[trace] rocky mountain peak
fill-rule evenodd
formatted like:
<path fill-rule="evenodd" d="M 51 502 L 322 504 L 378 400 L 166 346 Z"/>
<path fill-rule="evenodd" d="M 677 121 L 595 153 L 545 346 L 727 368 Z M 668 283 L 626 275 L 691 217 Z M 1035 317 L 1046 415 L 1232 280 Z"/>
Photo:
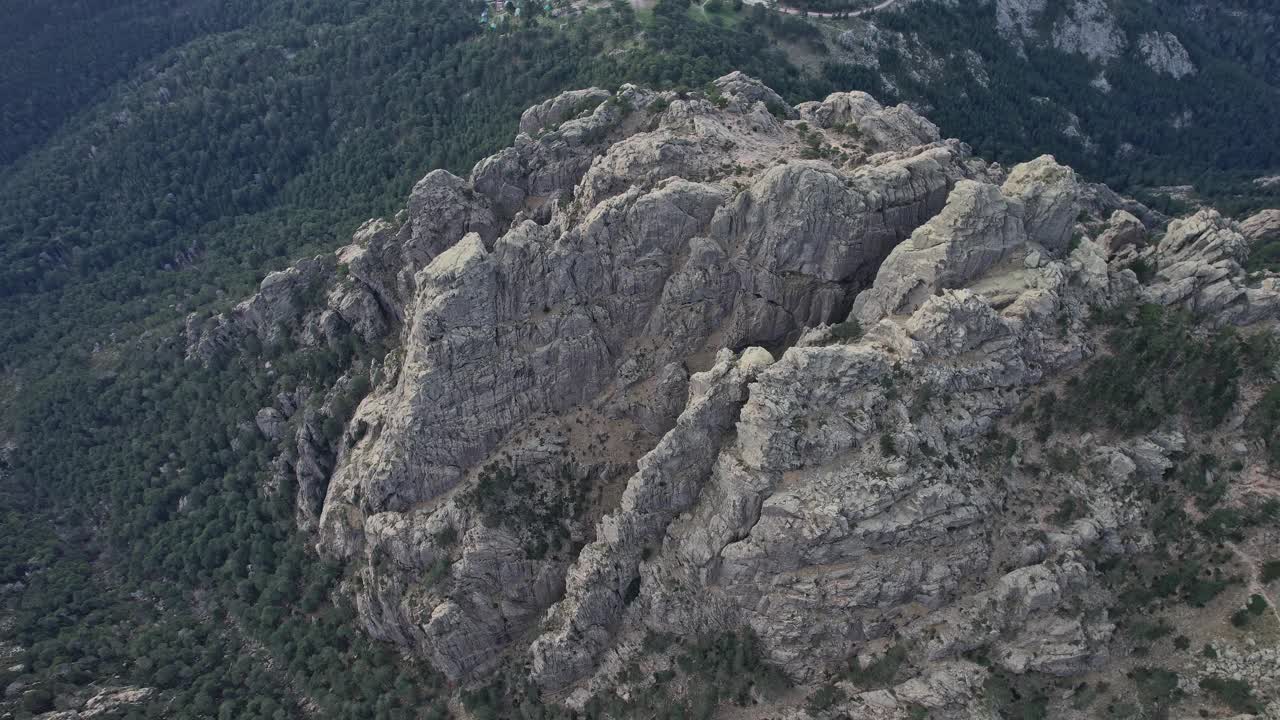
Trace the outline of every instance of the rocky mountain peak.
<path fill-rule="evenodd" d="M 1275 326 L 1280 308 L 1276 278 L 1248 278 L 1241 265 L 1251 246 L 1242 227 L 1210 210 L 1162 227 L 1159 215 L 1087 182 L 1047 155 L 1006 170 L 982 160 L 907 106 L 885 107 L 864 92 L 840 93 L 792 108 L 761 82 L 734 72 L 700 93 L 592 89 L 562 94 L 525 112 L 513 145 L 478 163 L 467 180 L 435 170 L 414 187 L 404 214 L 364 224 L 350 246 L 277 275 L 230 314 L 188 324 L 189 353 L 205 358 L 238 339 L 284 332 L 317 344 L 349 332 L 394 345 L 339 438 L 326 442 L 315 427 L 341 393 L 335 388 L 295 426 L 295 449 L 276 468 L 297 478 L 299 523 L 313 530 L 317 549 L 349 570 L 343 586 L 368 633 L 426 658 L 452 680 L 474 684 L 500 670 L 573 707 L 653 683 L 627 674 L 630 666 L 666 671 L 647 638 L 749 631 L 769 663 L 795 683 L 819 683 L 842 667 L 899 658 L 890 691 L 850 688 L 825 709 L 790 707 L 781 716 L 909 717 L 919 706 L 947 717 L 977 716 L 989 672 L 1072 676 L 1108 666 L 1117 629 L 1097 567 L 1151 544 L 1141 527 L 1151 505 L 1137 489 L 1160 478 L 1187 445 L 1177 423 L 1138 435 L 1047 439 L 1013 424 L 1027 401 L 1064 382 L 1104 347 L 1096 316 L 1144 303 L 1199 314 L 1220 325 Z M 1049 504 L 1077 495 L 1088 503 L 1051 523 Z M 287 439 L 278 420 L 304 411 L 280 407 L 258 424 Z M 1061 453 L 1088 472 L 1043 471 Z"/>

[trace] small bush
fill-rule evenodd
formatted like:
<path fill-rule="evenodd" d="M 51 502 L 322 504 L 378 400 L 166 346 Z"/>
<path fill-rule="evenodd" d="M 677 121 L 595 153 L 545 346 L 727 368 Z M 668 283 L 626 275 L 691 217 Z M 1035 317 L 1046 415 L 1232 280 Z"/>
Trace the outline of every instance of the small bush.
<path fill-rule="evenodd" d="M 892 684 L 907 659 L 908 651 L 904 645 L 895 645 L 887 649 L 884 654 L 866 665 L 862 666 L 856 656 L 852 660 L 850 669 L 846 675 L 847 679 L 860 687 L 868 689 L 884 687 Z"/>
<path fill-rule="evenodd" d="M 1229 508 L 1219 508 L 1212 512 L 1197 524 L 1197 528 L 1205 535 L 1214 540 L 1221 541 L 1227 540 L 1240 541 L 1244 539 L 1242 529 L 1246 524 L 1247 520 L 1239 511 Z"/>
<path fill-rule="evenodd" d="M 1140 257 L 1130 264 L 1129 268 L 1135 273 L 1139 282 L 1143 284 L 1148 284 L 1155 276 L 1157 269 Z"/>
<path fill-rule="evenodd" d="M 1046 720 L 1049 716 L 1047 711 L 1049 700 L 1048 696 L 1031 675 L 1013 676 L 998 672 L 989 676 L 984 685 L 984 695 L 989 706 L 996 716 L 1002 718 L 1017 718 L 1021 720 Z"/>
<path fill-rule="evenodd" d="M 1130 632 L 1134 637 L 1147 642 L 1154 642 L 1173 633 L 1174 627 L 1165 620 L 1161 618 L 1153 622 L 1140 618 L 1133 622 L 1130 628 Z"/>
<path fill-rule="evenodd" d="M 436 543 L 442 547 L 448 547 L 453 545 L 458 539 L 458 531 L 451 523 L 435 534 L 434 537 Z"/>
<path fill-rule="evenodd" d="M 1182 697 L 1182 692 L 1178 686 L 1178 675 L 1171 671 L 1160 668 L 1149 668 L 1143 667 L 1135 670 L 1131 675 L 1138 689 L 1138 695 L 1145 704 L 1157 707 L 1166 706 L 1177 703 Z"/>
<path fill-rule="evenodd" d="M 23 693 L 21 704 L 24 711 L 34 714 L 40 714 L 54 709 L 54 696 L 50 689 L 43 687 L 38 687 Z"/>
<path fill-rule="evenodd" d="M 1268 450 L 1268 460 L 1274 466 L 1280 466 L 1280 383 L 1272 386 L 1264 396 L 1256 404 L 1249 414 L 1249 429 L 1251 433 L 1263 440 Z"/>
<path fill-rule="evenodd" d="M 835 339 L 843 341 L 853 341 L 862 337 L 863 331 L 858 320 L 853 318 L 849 319 L 836 325 L 831 328 L 831 334 Z"/>
<path fill-rule="evenodd" d="M 1081 427 L 1091 427 L 1100 423 L 1127 434 L 1153 431 L 1169 416 L 1185 412 L 1201 426 L 1211 428 L 1221 423 L 1236 401 L 1241 368 L 1239 340 L 1230 332 L 1220 332 L 1207 338 L 1197 337 L 1190 317 L 1145 304 L 1130 318 L 1121 318 L 1107 340 L 1111 353 L 1093 362 L 1086 370 L 1083 379 L 1069 387 L 1068 401 L 1060 405 L 1060 415 Z"/>
<path fill-rule="evenodd" d="M 846 693 L 836 686 L 828 684 L 820 688 L 809 697 L 806 704 L 806 711 L 812 715 L 817 715 L 846 699 Z"/>
<path fill-rule="evenodd" d="M 1209 677 L 1200 681 L 1200 688 L 1211 693 L 1235 712 L 1257 714 L 1262 712 L 1262 704 L 1253 696 L 1251 687 L 1244 681 L 1217 677 Z"/>
<path fill-rule="evenodd" d="M 1079 455 L 1073 448 L 1067 448 L 1053 447 L 1047 454 L 1047 465 L 1054 471 L 1060 473 L 1071 473 L 1076 471 L 1080 466 L 1080 460 Z"/>
<path fill-rule="evenodd" d="M 882 456 L 887 457 L 892 457 L 897 455 L 896 445 L 891 434 L 886 432 L 881 434 L 879 441 L 879 446 Z"/>
<path fill-rule="evenodd" d="M 1280 578 L 1280 560 L 1272 560 L 1264 563 L 1261 570 L 1261 582 L 1268 584 Z"/>
<path fill-rule="evenodd" d="M 448 574 L 451 564 L 450 560 L 442 557 L 437 559 L 433 564 L 429 570 L 423 581 L 424 586 L 429 587 L 437 583 Z"/>
<path fill-rule="evenodd" d="M 1062 527 L 1083 516 L 1086 507 L 1084 503 L 1070 496 L 1062 500 L 1055 512 L 1050 516 L 1050 520 L 1057 526 Z"/>

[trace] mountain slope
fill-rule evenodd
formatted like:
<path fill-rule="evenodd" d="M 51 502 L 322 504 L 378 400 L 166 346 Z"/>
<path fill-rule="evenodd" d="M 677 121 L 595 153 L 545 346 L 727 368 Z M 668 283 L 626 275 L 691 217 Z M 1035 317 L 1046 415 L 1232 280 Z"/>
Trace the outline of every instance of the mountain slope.
<path fill-rule="evenodd" d="M 350 597 L 367 632 L 420 656 L 463 687 L 472 711 L 503 716 L 542 697 L 613 717 L 770 703 L 784 716 L 977 717 L 986 708 L 1079 717 L 1105 693 L 1135 713 L 1219 705 L 1224 657 L 1247 656 L 1250 670 L 1233 702 L 1269 703 L 1276 628 L 1269 614 L 1231 608 L 1271 604 L 1251 558 L 1274 540 L 1273 438 L 1262 397 L 1276 392 L 1277 278 L 1245 275 L 1251 239 L 1212 210 L 1172 223 L 1043 157 L 1007 171 L 987 164 L 904 106 L 885 108 L 863 93 L 839 94 L 790 109 L 769 89 L 738 73 L 689 98 L 631 87 L 566 95 L 526 112 L 515 146 L 478 163 L 467 181 L 436 171 L 419 182 L 397 222 L 367 222 L 351 246 L 266 279 L 260 293 L 228 314 L 188 325 L 188 354 L 211 363 L 250 345 L 333 346 L 349 333 L 399 347 L 381 360 L 352 366 L 331 390 L 289 389 L 257 413 L 259 431 L 283 443 L 270 491 L 292 494 L 299 525 L 347 572 L 337 594 Z M 1172 636 L 1210 653 L 1143 658 Z M 705 675 L 733 668 L 745 684 L 725 685 Z M 1232 616 L 1243 630 L 1218 630 Z"/>
<path fill-rule="evenodd" d="M 1249 181 L 1276 172 L 1274 116 L 1280 99 L 1274 44 L 1249 39 L 1278 20 L 1266 4 L 1211 5 L 1189 2 L 1160 3 L 1092 0 L 1047 3 L 1022 0 L 995 0 L 977 3 L 912 2 L 866 18 L 827 22 L 835 42 L 833 59 L 880 70 L 885 90 L 921 105 L 946 131 L 968 139 L 983 154 L 1002 160 L 1048 151 L 1092 177 L 1122 189 L 1195 183 L 1200 191 L 1226 203 L 1234 195 L 1269 196 Z M 1260 200 L 1234 199 L 1243 205 Z"/>
<path fill-rule="evenodd" d="M 0 625 L 4 711 L 188 717 L 436 717 L 677 716 L 1130 716 L 1255 710 L 1272 702 L 1276 420 L 1275 213 L 1225 219 L 1275 199 L 1253 176 L 1273 171 L 1274 20 L 1266 3 L 1170 4 L 1158 18 L 1146 3 L 1025 3 L 1026 27 L 1002 27 L 999 2 L 964 12 L 924 2 L 816 25 L 757 7 L 665 1 L 638 12 L 617 4 L 551 20 L 526 3 L 521 22 L 488 33 L 465 4 L 377 2 L 125 6 L 93 20 L 94 45 L 77 42 L 87 23 L 15 22 L 6 68 L 52 56 L 101 71 L 58 86 L 23 71 L 3 80 L 5 137 L 21 146 L 0 179 Z M 1198 212 L 1144 193 L 1167 217 L 1084 179 L 1111 178 L 1128 188 L 1192 182 L 1225 210 Z M 167 35 L 126 32 L 171 10 L 183 17 Z M 852 88 L 912 104 L 887 108 Z"/>

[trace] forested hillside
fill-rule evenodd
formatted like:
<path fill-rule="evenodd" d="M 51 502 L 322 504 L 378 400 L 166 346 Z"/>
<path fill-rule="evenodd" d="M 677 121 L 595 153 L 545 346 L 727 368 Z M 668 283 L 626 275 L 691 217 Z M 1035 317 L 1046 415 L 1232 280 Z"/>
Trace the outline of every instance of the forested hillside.
<path fill-rule="evenodd" d="M 0 167 L 7 165 L 28 151 L 37 148 L 75 115 L 107 97 L 115 83 L 129 79 L 146 60 L 201 35 L 224 31 L 253 21 L 265 4 L 258 2 L 181 3 L 170 0 L 134 0 L 126 2 L 63 0 L 40 2 L 18 0 L 5 8 L 5 21 L 0 28 L 0 126 L 6 130 L 0 141 Z"/>
<path fill-rule="evenodd" d="M 966 138 L 981 154 L 1011 162 L 1046 151 L 1115 189 L 1133 191 L 1168 185 L 1191 185 L 1206 198 L 1231 213 L 1278 203 L 1280 194 L 1251 182 L 1280 168 L 1280 126 L 1273 120 L 1280 112 L 1280 48 L 1263 38 L 1277 27 L 1280 17 L 1267 3 L 1240 2 L 1228 8 L 1193 2 L 1115 2 L 1104 4 L 1098 25 L 1073 26 L 1072 3 L 1041 4 L 1001 0 L 988 3 L 903 2 L 869 19 L 824 22 L 836 36 L 833 58 L 878 67 L 885 93 L 922 105 L 947 133 Z M 1160 54 L 1149 50 L 1153 38 L 1160 38 Z"/>

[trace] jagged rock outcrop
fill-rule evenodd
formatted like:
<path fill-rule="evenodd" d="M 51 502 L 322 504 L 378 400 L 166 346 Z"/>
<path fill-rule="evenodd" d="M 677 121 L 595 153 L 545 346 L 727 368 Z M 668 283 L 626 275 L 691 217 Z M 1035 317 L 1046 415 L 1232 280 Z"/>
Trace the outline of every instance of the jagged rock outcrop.
<path fill-rule="evenodd" d="M 1133 215 L 1123 210 L 1116 210 L 1108 220 L 1107 227 L 1098 238 L 1097 242 L 1110 258 L 1145 246 L 1147 235 L 1146 227 Z"/>
<path fill-rule="evenodd" d="M 1197 71 L 1188 52 L 1175 35 L 1167 32 L 1144 33 L 1138 37 L 1138 49 L 1145 63 L 1154 71 L 1167 74 L 1177 79 L 1193 74 Z"/>
<path fill-rule="evenodd" d="M 1024 225 L 1029 239 L 1053 253 L 1061 252 L 1068 246 L 1080 209 L 1080 189 L 1074 171 L 1057 163 L 1051 156 L 1045 155 L 1014 167 L 1000 190 L 1007 196 L 1021 201 L 1025 211 Z"/>
<path fill-rule="evenodd" d="M 1100 218 L 1109 218 L 1116 210 L 1121 210 L 1137 218 L 1149 232 L 1153 229 L 1164 227 L 1170 221 L 1168 217 L 1130 198 L 1123 197 L 1103 184 L 1092 183 L 1083 183 L 1080 187 L 1080 200 L 1083 208 L 1089 215 Z"/>
<path fill-rule="evenodd" d="M 993 522 L 1000 523 L 1001 493 L 985 483 L 983 472 L 960 459 L 967 443 L 978 443 L 1024 387 L 1081 357 L 1080 339 L 1053 340 L 1044 324 L 1064 310 L 1080 318 L 1086 310 L 1065 292 L 1072 273 L 1059 261 L 1037 270 L 1038 279 L 1000 313 L 988 298 L 967 290 L 946 291 L 927 300 L 912 316 L 882 319 L 858 344 L 794 348 L 761 376 L 742 412 L 736 443 L 722 452 L 699 504 L 671 531 L 657 561 L 645 567 L 638 603 L 649 610 L 646 623 L 675 632 L 744 621 L 757 631 L 774 661 L 803 678 L 840 659 L 845 648 L 892 635 L 911 620 L 903 611 L 913 603 L 934 609 L 948 607 L 974 590 L 973 579 L 993 571 Z M 1010 606 L 1007 619 L 984 619 L 1010 639 L 1029 626 L 1035 611 L 1056 612 L 1078 583 L 1056 586 L 1041 604 Z M 911 398 L 935 393 L 956 409 L 945 417 L 912 417 Z M 1098 642 L 1082 640 L 1072 667 L 1088 662 L 1098 649 Z M 922 458 L 944 447 L 956 460 L 939 469 Z M 955 657 L 965 642 L 930 650 L 930 659 Z M 961 623 L 951 629 L 978 645 L 989 640 Z M 1079 637 L 1105 637 L 1107 629 L 1100 625 Z M 1078 273 L 1097 273 L 1097 266 L 1081 262 Z M 973 265 L 972 282 L 986 271 Z M 1066 659 L 1036 661 L 1048 666 Z"/>
<path fill-rule="evenodd" d="M 548 625 L 555 628 L 541 636 L 531 647 L 534 677 L 542 686 L 558 689 L 590 672 L 600 652 L 607 647 L 625 609 L 639 589 L 639 565 L 645 552 L 651 552 L 674 517 L 688 509 L 698 496 L 721 444 L 733 427 L 746 396 L 747 384 L 774 360 L 764 349 L 750 348 L 736 359 L 728 350 L 721 350 L 712 368 L 691 378 L 688 404 L 674 426 L 650 453 L 640 459 L 637 472 L 629 481 L 617 510 L 602 519 L 596 541 L 582 550 L 568 576 L 566 597 L 557 604 Z"/>
<path fill-rule="evenodd" d="M 92 686 L 83 691 L 71 696 L 60 696 L 59 707 L 63 709 L 43 713 L 35 716 L 41 720 L 88 720 L 92 718 L 104 718 L 119 717 L 138 707 L 142 706 L 157 693 L 156 689 L 148 687 L 100 687 Z"/>
<path fill-rule="evenodd" d="M 1045 9 L 1048 0 L 995 0 L 995 8 L 997 27 L 1003 37 L 1021 47 L 1021 43 L 1024 37 L 1031 35 L 1036 31 L 1036 22 Z"/>
<path fill-rule="evenodd" d="M 738 111 L 750 111 L 759 102 L 772 112 L 780 112 L 788 118 L 795 118 L 796 112 L 776 92 L 759 81 L 739 71 L 735 71 L 718 79 L 714 84 L 718 91 L 729 100 L 727 105 Z"/>
<path fill-rule="evenodd" d="M 1027 45 L 1046 45 L 1067 53 L 1078 54 L 1105 67 L 1122 58 L 1129 47 L 1133 46 L 1135 58 L 1154 71 L 1179 79 L 1195 74 L 1197 69 L 1189 53 L 1177 36 L 1167 31 L 1151 31 L 1129 36 L 1118 17 L 1119 8 L 1107 0 L 1073 0 L 1063 3 L 1049 3 L 1044 0 L 995 0 L 994 7 L 997 29 L 1002 37 L 1024 55 Z M 1111 92 L 1111 87 L 1104 68 L 1091 84 L 1102 92 Z"/>
<path fill-rule="evenodd" d="M 220 352 L 239 347 L 250 337 L 264 346 L 285 342 L 295 331 L 300 319 L 310 308 L 309 300 L 321 287 L 327 271 L 333 266 L 328 258 L 319 257 L 301 262 L 285 270 L 269 273 L 261 282 L 257 293 L 234 307 L 230 312 L 205 319 L 193 314 L 186 320 L 187 356 L 207 360 Z M 321 326 L 319 314 L 313 312 L 311 321 L 302 331 L 313 337 L 324 336 L 316 330 Z"/>
<path fill-rule="evenodd" d="M 540 135 L 535 139 L 523 133 L 517 136 L 514 145 L 480 162 L 473 169 L 468 183 L 474 191 L 485 197 L 496 216 L 505 221 L 512 221 L 523 211 L 532 216 L 544 215 L 552 203 L 571 191 L 594 160 L 613 140 L 636 131 L 648 118 L 634 110 L 643 110 L 659 98 L 659 94 L 626 85 L 616 97 L 601 103 L 589 114 L 563 122 L 555 131 Z"/>
<path fill-rule="evenodd" d="M 854 132 L 863 137 L 873 152 L 937 142 L 940 138 L 938 128 L 906 105 L 885 108 L 868 94 L 856 91 L 834 95 L 821 102 L 804 103 L 797 107 L 800 117 L 810 121 L 822 128 L 844 128 L 846 132 Z"/>
<path fill-rule="evenodd" d="M 1256 213 L 1240 223 L 1240 231 L 1250 242 L 1255 244 L 1280 240 L 1280 209 L 1266 209 Z"/>
<path fill-rule="evenodd" d="M 1251 286 L 1241 265 L 1252 246 L 1237 224 L 1222 216 L 1215 210 L 1203 210 L 1190 217 L 1171 222 L 1164 237 L 1149 256 L 1156 266 L 1156 281 L 1146 291 L 1150 300 L 1161 305 L 1175 305 L 1221 324 L 1245 325 L 1271 318 L 1280 306 L 1280 285 L 1275 277 L 1268 277 Z"/>
<path fill-rule="evenodd" d="M 470 190 L 451 179 L 428 176 L 414 193 L 431 182 L 480 206 L 454 221 L 423 224 L 437 240 L 483 224 L 473 218 L 511 218 L 508 227 L 490 240 L 475 229 L 408 277 L 356 267 L 372 251 L 344 250 L 340 256 L 385 305 L 411 290 L 414 299 L 402 310 L 383 313 L 403 321 L 404 360 L 359 408 L 351 423 L 363 430 L 337 461 L 320 520 L 319 547 L 333 558 L 369 557 L 374 547 L 398 547 L 394 533 L 411 532 L 420 515 L 473 476 L 523 425 L 593 406 L 615 422 L 643 427 L 652 439 L 634 441 L 642 451 L 671 426 L 684 403 L 647 399 L 680 397 L 688 375 L 681 369 L 721 347 L 792 342 L 804 328 L 841 319 L 888 251 L 940 209 L 956 180 L 986 173 L 962 145 L 937 142 L 937 129 L 907 109 L 887 110 L 863 96 L 866 139 L 838 141 L 881 158 L 848 170 L 820 160 L 796 160 L 805 134 L 823 131 L 775 118 L 776 93 L 737 73 L 716 82 L 723 108 L 703 99 L 666 96 L 659 112 L 647 113 L 658 95 L 631 87 L 599 105 L 591 117 L 565 121 L 559 129 L 477 164 Z M 444 656 L 469 632 L 465 657 L 449 656 L 438 664 L 455 676 L 490 662 L 529 612 L 474 617 L 444 593 L 423 595 L 408 582 L 366 583 L 379 588 L 367 607 L 425 604 L 388 613 L 391 618 L 421 617 L 433 605 L 437 611 L 415 629 L 378 631 Z M 531 589 L 555 562 L 533 559 L 511 587 L 530 587 L 517 605 L 536 608 L 544 594 Z M 356 245 L 390 257 L 391 226 L 372 224 L 361 230 Z M 589 121 L 616 134 L 574 144 L 566 139 Z M 533 210 L 513 210 L 527 202 L 529 189 L 561 198 Z M 424 211 L 411 204 L 399 241 L 421 246 L 408 230 Z M 453 566 L 488 562 L 470 546 Z M 835 95 L 814 109 L 851 107 L 851 99 Z M 371 523 L 378 528 L 376 542 L 367 535 Z M 439 635 L 445 617 L 454 629 Z"/>
<path fill-rule="evenodd" d="M 294 391 L 258 413 L 252 426 L 281 447 L 276 471 L 297 483 L 298 521 L 325 557 L 347 565 L 343 586 L 367 632 L 426 658 L 452 681 L 478 685 L 497 668 L 513 683 L 578 708 L 603 694 L 662 683 L 648 639 L 750 631 L 765 659 L 795 683 L 844 687 L 822 710 L 791 702 L 776 717 L 970 717 L 992 712 L 982 694 L 992 673 L 1066 679 L 1108 667 L 1118 632 L 1113 589 L 1098 581 L 1100 564 L 1150 548 L 1151 496 L 1192 446 L 1175 422 L 1135 436 L 1063 435 L 1019 425 L 1104 347 L 1096 318 L 1146 302 L 1188 310 L 1212 324 L 1259 325 L 1280 320 L 1276 278 L 1245 275 L 1249 235 L 1270 233 L 1267 218 L 1239 225 L 1209 210 L 1172 223 L 1044 156 L 1008 169 L 987 165 L 908 107 L 886 108 L 864 93 L 842 93 L 792 109 L 753 78 L 734 72 L 702 94 L 658 93 L 632 86 L 565 94 L 526 112 L 514 146 L 480 162 L 466 180 L 437 170 L 422 180 L 395 221 L 369 221 L 336 256 L 281 275 L 228 315 L 190 324 L 189 352 L 203 358 L 237 334 L 320 347 L 338 334 L 395 347 L 370 367 L 367 396 L 351 370 L 333 388 Z M 841 670 L 890 656 L 903 667 L 875 690 L 840 678 Z"/>
<path fill-rule="evenodd" d="M 355 287 L 344 292 L 362 297 L 372 295 L 377 301 L 376 309 L 395 323 L 404 322 L 403 310 L 411 302 L 416 290 L 414 283 L 416 273 L 468 233 L 475 233 L 485 242 L 492 242 L 498 233 L 498 222 L 488 203 L 478 197 L 465 181 L 445 171 L 438 170 L 430 173 L 417 183 L 410 194 L 405 214 L 398 229 L 386 221 L 374 220 L 367 223 L 356 232 L 353 243 L 339 251 L 338 258 L 355 281 L 339 288 Z M 362 320 L 348 319 L 354 325 L 362 324 L 377 325 L 379 318 L 366 300 L 354 304 L 367 314 Z M 341 314 L 343 304 L 338 302 L 337 306 Z"/>
<path fill-rule="evenodd" d="M 518 128 L 520 133 L 534 136 L 567 120 L 573 119 L 584 113 L 592 110 L 612 95 L 607 91 L 597 87 L 583 90 L 565 92 L 525 111 L 521 117 Z"/>
<path fill-rule="evenodd" d="M 715 101 L 629 87 L 608 98 L 597 91 L 568 94 L 527 112 L 514 147 L 478 164 L 468 179 L 433 171 L 414 187 L 405 211 L 392 220 L 370 220 L 335 257 L 319 257 L 267 277 L 256 295 L 225 314 L 187 322 L 188 355 L 206 362 L 242 346 L 327 348 L 341 355 L 354 337 L 367 344 L 398 343 L 403 349 L 325 389 L 301 388 L 257 413 L 255 429 L 281 449 L 269 488 L 295 487 L 299 526 L 317 529 L 325 553 L 364 565 L 360 589 L 351 589 L 369 632 L 419 650 L 458 678 L 486 666 L 563 591 L 567 557 L 532 557 L 540 541 L 525 527 L 488 527 L 465 497 L 479 470 L 501 452 L 542 483 L 572 465 L 604 485 L 624 483 L 632 459 L 657 443 L 683 410 L 690 373 L 722 346 L 790 344 L 806 327 L 840 319 L 888 251 L 940 209 L 956 180 L 999 180 L 959 142 L 939 142 L 937 129 L 907 107 L 884 108 L 867 96 L 836 95 L 810 107 L 813 128 L 760 82 L 737 73 L 717 81 Z M 618 460 L 595 457 L 594 438 L 577 438 L 567 415 L 582 407 L 628 441 Z M 559 542 L 589 543 L 599 511 L 576 499 L 582 517 Z M 376 390 L 348 420 L 354 381 L 373 376 Z M 844 158 L 796 160 L 819 135 Z M 530 422 L 553 435 L 512 440 Z"/>
<path fill-rule="evenodd" d="M 1091 60 L 1105 62 L 1120 56 L 1126 45 L 1126 38 L 1106 0 L 1075 0 L 1068 7 L 1067 13 L 1057 19 L 1053 26 L 1052 39 L 1054 47 L 1065 52 L 1082 54 Z"/>
<path fill-rule="evenodd" d="M 909 242 L 898 246 L 880 268 L 875 285 L 856 300 L 853 315 L 865 327 L 888 315 L 911 314 L 940 290 L 964 286 L 993 267 L 1009 259 L 1014 249 L 1024 250 L 1018 259 L 1033 268 L 1065 249 L 1078 209 L 1075 175 L 1046 156 L 1016 167 L 1001 187 L 965 180 L 955 186 L 943 211 L 914 232 Z M 1026 250 L 1027 243 L 1036 243 L 1035 249 Z"/>
<path fill-rule="evenodd" d="M 889 315 L 911 314 L 935 294 L 947 288 L 962 287 L 966 281 L 1008 258 L 1014 249 L 1025 246 L 1027 239 L 1024 220 L 1025 207 L 1016 200 L 1009 199 L 994 185 L 968 181 L 957 184 L 942 212 L 914 232 L 910 240 L 896 248 L 881 266 L 873 288 L 859 295 L 852 312 L 863 326 L 868 326 Z"/>

